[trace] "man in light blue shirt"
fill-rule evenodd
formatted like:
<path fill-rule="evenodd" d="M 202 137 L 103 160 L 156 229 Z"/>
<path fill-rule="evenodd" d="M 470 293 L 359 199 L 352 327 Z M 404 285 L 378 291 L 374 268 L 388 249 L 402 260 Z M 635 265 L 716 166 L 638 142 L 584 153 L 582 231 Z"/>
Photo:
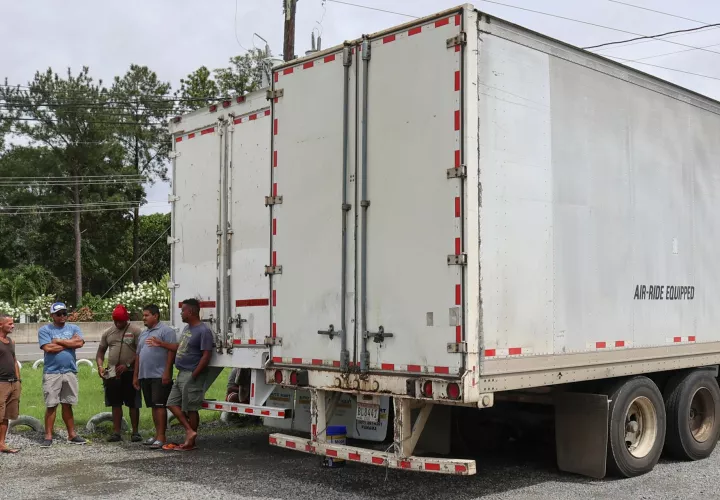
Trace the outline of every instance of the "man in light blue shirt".
<path fill-rule="evenodd" d="M 44 326 L 39 330 L 38 337 L 40 349 L 45 352 L 44 359 L 43 380 L 42 384 L 46 408 L 45 421 L 45 438 L 41 446 L 49 448 L 52 444 L 52 439 L 58 403 L 62 405 L 62 417 L 68 431 L 68 444 L 85 444 L 85 440 L 76 433 L 72 406 L 78 403 L 78 390 L 77 367 L 75 349 L 82 347 L 84 343 L 81 332 L 78 326 L 73 324 L 66 324 L 67 316 L 67 309 L 64 303 L 56 302 L 50 308 L 52 323 Z"/>
<path fill-rule="evenodd" d="M 156 431 L 156 435 L 143 443 L 153 449 L 160 449 L 167 443 L 166 435 L 167 413 L 166 404 L 173 385 L 172 378 L 173 370 L 174 352 L 160 346 L 153 346 L 148 344 L 148 339 L 153 338 L 165 343 L 172 344 L 177 342 L 175 330 L 159 321 L 160 313 L 158 306 L 154 304 L 145 306 L 143 313 L 143 320 L 147 329 L 140 333 L 137 344 L 133 384 L 137 390 L 142 389 L 146 407 L 151 408 Z"/>

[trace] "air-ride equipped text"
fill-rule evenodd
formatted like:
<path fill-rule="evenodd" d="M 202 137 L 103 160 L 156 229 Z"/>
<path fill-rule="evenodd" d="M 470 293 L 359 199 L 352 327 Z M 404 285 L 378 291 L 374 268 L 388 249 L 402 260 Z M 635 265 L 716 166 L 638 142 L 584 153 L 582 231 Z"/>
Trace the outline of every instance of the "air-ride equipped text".
<path fill-rule="evenodd" d="M 648 285 L 636 285 L 634 295 L 634 300 L 694 300 L 695 288 L 694 286 Z"/>

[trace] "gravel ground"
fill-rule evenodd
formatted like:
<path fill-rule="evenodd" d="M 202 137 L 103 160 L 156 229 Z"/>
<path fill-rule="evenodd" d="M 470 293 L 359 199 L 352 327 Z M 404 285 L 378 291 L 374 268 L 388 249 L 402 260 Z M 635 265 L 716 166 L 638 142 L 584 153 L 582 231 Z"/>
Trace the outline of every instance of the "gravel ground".
<path fill-rule="evenodd" d="M 217 424 L 202 428 L 196 452 L 151 451 L 135 443 L 108 444 L 99 440 L 81 447 L 66 444 L 59 440 L 49 450 L 37 447 L 40 436 L 27 433 L 11 436 L 10 444 L 24 448 L 19 455 L 0 455 L 0 498 L 7 499 L 162 498 L 307 499 L 339 499 L 348 500 L 453 498 L 459 499 L 634 499 L 720 498 L 720 454 L 716 452 L 707 460 L 693 463 L 662 461 L 652 473 L 635 479 L 599 481 L 557 472 L 554 462 L 554 450 L 550 447 L 518 443 L 508 446 L 503 452 L 478 456 L 478 474 L 472 477 L 457 477 L 383 470 L 377 467 L 350 464 L 343 469 L 327 470 L 318 465 L 321 458 L 268 446 L 269 429 L 253 427 L 221 427 Z"/>

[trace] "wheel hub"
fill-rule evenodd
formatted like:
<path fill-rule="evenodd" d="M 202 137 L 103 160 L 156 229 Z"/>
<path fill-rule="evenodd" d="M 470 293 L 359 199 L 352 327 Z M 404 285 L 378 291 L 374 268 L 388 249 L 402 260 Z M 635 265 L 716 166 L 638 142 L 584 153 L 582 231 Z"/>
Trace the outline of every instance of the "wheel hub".
<path fill-rule="evenodd" d="M 657 436 L 657 413 L 655 407 L 648 398 L 641 396 L 633 400 L 629 406 L 626 413 L 625 424 L 625 442 L 628 452 L 636 458 L 643 458 L 651 451 L 655 443 Z"/>
<path fill-rule="evenodd" d="M 704 442 L 710 439 L 713 431 L 715 419 L 715 407 L 712 394 L 707 388 L 701 387 L 695 393 L 692 398 L 688 415 L 688 423 L 689 429 L 694 439 L 698 442 Z"/>

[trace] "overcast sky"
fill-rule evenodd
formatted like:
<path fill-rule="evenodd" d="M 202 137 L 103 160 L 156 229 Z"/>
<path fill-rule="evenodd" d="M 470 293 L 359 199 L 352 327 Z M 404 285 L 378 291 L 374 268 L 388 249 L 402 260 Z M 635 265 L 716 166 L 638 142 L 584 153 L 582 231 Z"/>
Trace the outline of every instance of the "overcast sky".
<path fill-rule="evenodd" d="M 257 33 L 268 41 L 274 54 L 282 53 L 283 18 L 280 0 L 128 0 L 111 2 L 106 0 L 0 0 L 0 81 L 6 76 L 11 84 L 26 84 L 36 72 L 50 66 L 59 72 L 70 66 L 75 71 L 87 64 L 95 77 L 110 82 L 114 76 L 124 74 L 130 64 L 147 65 L 176 89 L 182 77 L 203 65 L 212 69 L 225 65 L 230 57 L 244 52 L 243 47 L 265 46 L 253 33 Z M 718 79 L 705 78 L 634 63 L 635 67 L 720 100 L 720 55 L 709 51 L 720 51 L 720 32 L 719 28 L 669 39 L 677 44 L 658 41 L 604 50 L 598 53 L 630 59 L 642 58 L 680 51 L 686 52 L 645 59 L 645 63 L 711 76 Z M 322 30 L 324 48 L 407 21 L 407 17 L 348 6 L 328 0 L 298 0 L 296 53 L 301 55 L 309 48 L 311 30 Z M 646 35 L 695 27 L 701 24 L 623 5 L 609 0 L 500 0 L 504 3 Z M 533 13 L 478 0 L 474 5 L 478 9 L 578 46 L 585 46 L 632 37 L 628 34 Z M 622 0 L 638 6 L 670 13 L 707 24 L 720 22 L 720 2 L 706 0 Z M 416 16 L 423 16 L 457 5 L 458 0 L 346 0 L 351 2 Z M 166 204 L 169 186 L 160 184 L 148 189 L 148 200 L 154 203 L 144 208 L 144 213 L 169 210 Z M 704 50 L 691 50 L 677 43 L 700 48 L 717 44 Z"/>

